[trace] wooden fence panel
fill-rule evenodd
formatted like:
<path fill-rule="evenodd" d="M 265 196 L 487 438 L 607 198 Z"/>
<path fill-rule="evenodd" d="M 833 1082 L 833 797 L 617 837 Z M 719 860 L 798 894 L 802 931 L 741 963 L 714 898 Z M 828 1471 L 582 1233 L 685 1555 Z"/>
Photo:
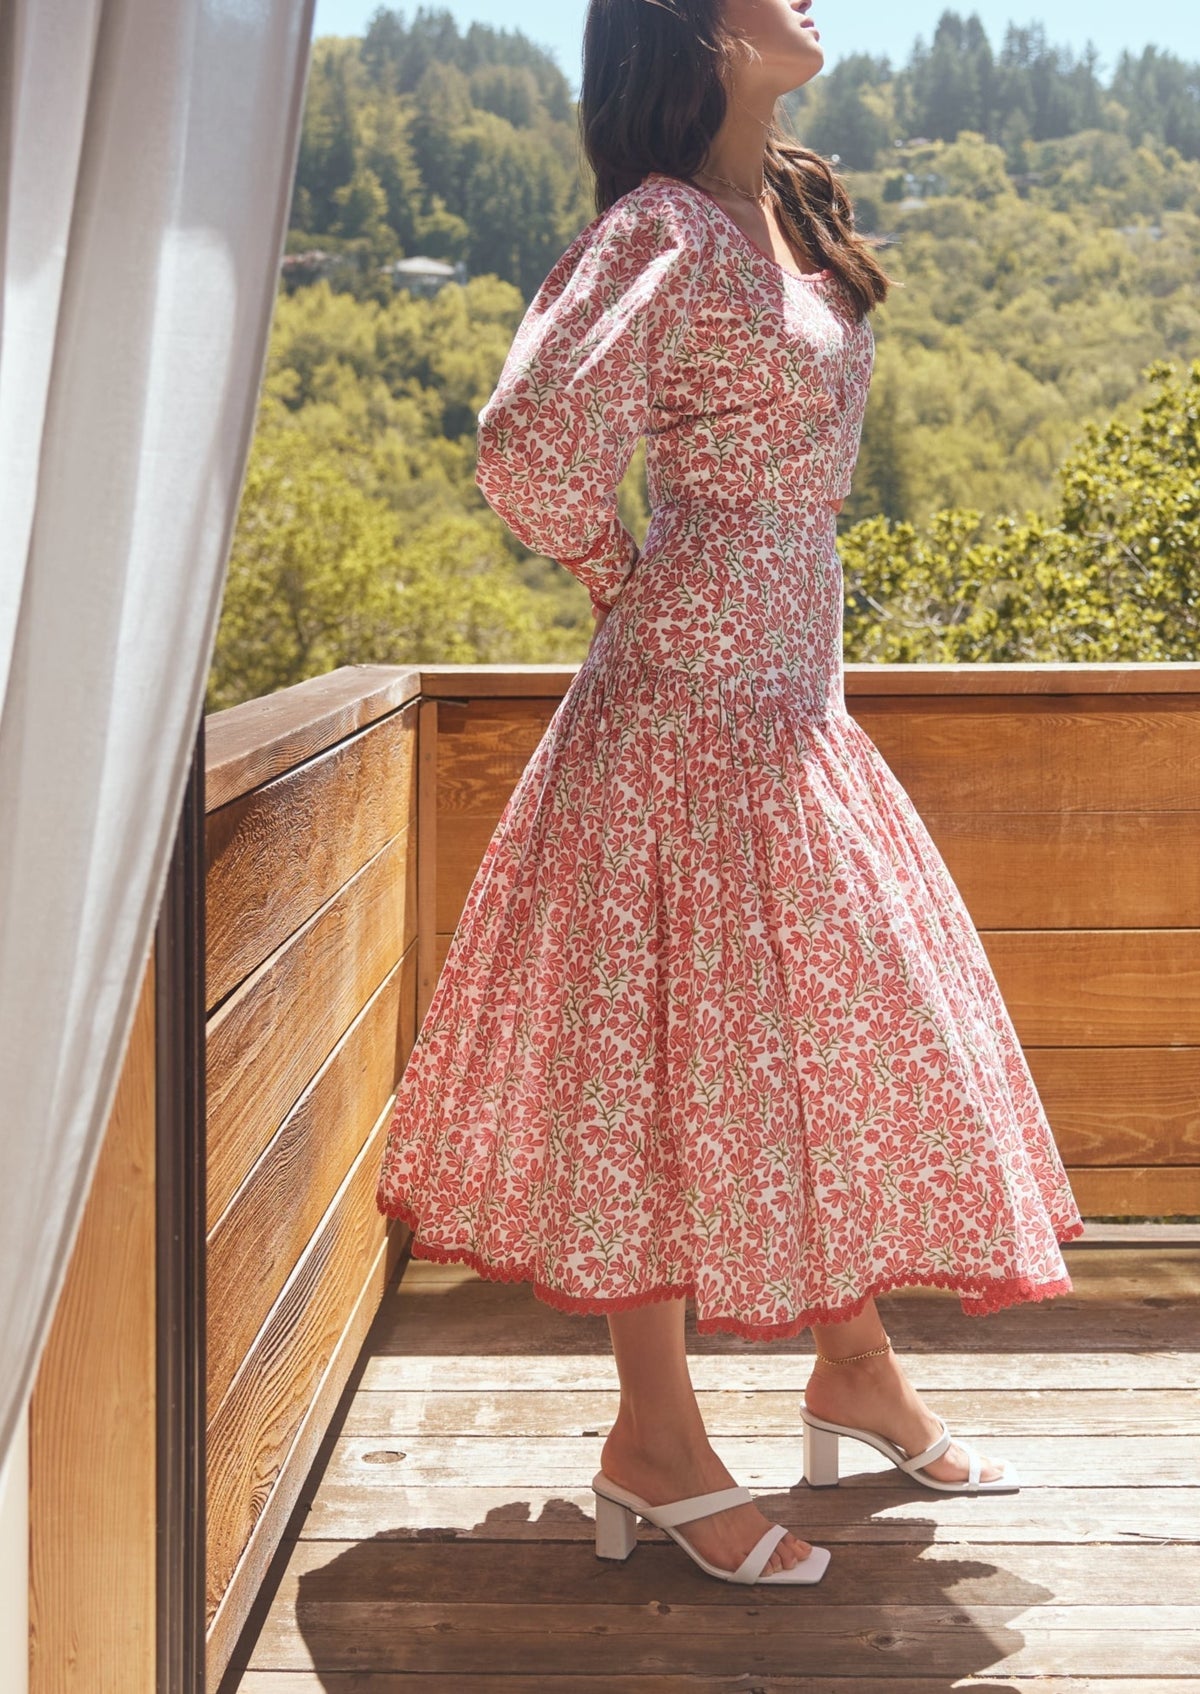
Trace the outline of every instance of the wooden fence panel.
<path fill-rule="evenodd" d="M 30 1417 L 30 1694 L 152 1694 L 156 1676 L 156 1430 L 155 968 L 152 948 L 97 1166 L 32 1395 Z"/>
<path fill-rule="evenodd" d="M 216 716 L 209 742 L 214 779 L 207 826 L 208 1354 L 208 1672 L 210 1687 L 219 1683 L 407 1232 L 383 1219 L 373 1204 L 378 1163 L 394 1088 L 414 1040 L 416 1025 L 419 675 L 380 667 L 353 667 Z"/>

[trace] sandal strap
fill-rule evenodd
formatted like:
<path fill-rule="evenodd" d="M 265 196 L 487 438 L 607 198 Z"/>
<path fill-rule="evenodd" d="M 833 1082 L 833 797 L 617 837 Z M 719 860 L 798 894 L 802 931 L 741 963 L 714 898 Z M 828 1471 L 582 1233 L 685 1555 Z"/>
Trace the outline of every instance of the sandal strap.
<path fill-rule="evenodd" d="M 732 1580 L 736 1582 L 751 1583 L 756 1582 L 778 1544 L 789 1533 L 785 1524 L 775 1524 L 766 1530 L 742 1562 L 732 1574 Z"/>
<path fill-rule="evenodd" d="M 753 1496 L 745 1486 L 737 1485 L 654 1507 L 654 1519 L 661 1527 L 674 1526 L 741 1504 L 752 1501 Z"/>
<path fill-rule="evenodd" d="M 969 1464 L 968 1484 L 973 1485 L 978 1483 L 980 1479 L 982 1466 L 981 1457 L 974 1447 L 964 1443 L 960 1443 L 968 1454 Z"/>
<path fill-rule="evenodd" d="M 942 1419 L 942 1433 L 925 1451 L 902 1460 L 900 1468 L 912 1473 L 916 1471 L 943 1454 L 951 1444 L 952 1437 L 949 1425 Z"/>

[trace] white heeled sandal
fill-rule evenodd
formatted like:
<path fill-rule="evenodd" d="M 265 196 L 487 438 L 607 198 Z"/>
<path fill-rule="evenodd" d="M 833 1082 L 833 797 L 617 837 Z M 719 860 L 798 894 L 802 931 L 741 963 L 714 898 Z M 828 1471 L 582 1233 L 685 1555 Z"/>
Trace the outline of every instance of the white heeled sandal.
<path fill-rule="evenodd" d="M 942 1433 L 922 1452 L 911 1455 L 902 1447 L 874 1431 L 844 1425 L 819 1417 L 802 1402 L 800 1412 L 804 1427 L 804 1480 L 810 1487 L 831 1487 L 839 1484 L 838 1444 L 840 1436 L 862 1441 L 885 1455 L 895 1466 L 929 1489 L 945 1492 L 967 1494 L 1013 1492 L 1020 1490 L 1018 1474 L 1010 1461 L 1002 1461 L 1002 1476 L 982 1482 L 982 1456 L 967 1442 L 958 1440 L 968 1458 L 968 1478 L 958 1481 L 941 1481 L 920 1473 L 924 1467 L 947 1451 L 953 1439 L 949 1425 L 937 1414 Z M 817 1352 L 818 1361 L 838 1367 L 893 1351 L 886 1332 L 883 1345 L 835 1360 Z"/>
<path fill-rule="evenodd" d="M 939 1416 L 943 1431 L 924 1452 L 910 1455 L 901 1447 L 875 1432 L 822 1419 L 801 1404 L 800 1413 L 804 1426 L 804 1479 L 811 1487 L 830 1487 L 839 1484 L 838 1443 L 841 1436 L 868 1443 L 882 1453 L 900 1469 L 928 1488 L 949 1493 L 997 1493 L 1019 1491 L 1020 1483 L 1015 1467 L 1008 1461 L 1002 1461 L 1003 1473 L 999 1478 L 980 1481 L 983 1461 L 980 1454 L 968 1442 L 958 1440 L 968 1457 L 968 1478 L 960 1481 L 942 1481 L 920 1473 L 923 1467 L 943 1454 L 949 1447 L 953 1439 L 949 1425 Z"/>
<path fill-rule="evenodd" d="M 675 1526 L 753 1500 L 748 1488 L 732 1486 L 656 1507 L 616 1484 L 599 1470 L 591 1483 L 596 1499 L 596 1556 L 624 1561 L 636 1546 L 636 1520 L 639 1516 L 667 1532 L 707 1574 L 722 1580 L 743 1584 L 811 1584 L 820 1581 L 831 1559 L 829 1549 L 813 1545 L 811 1552 L 795 1566 L 761 1575 L 775 1548 L 789 1530 L 778 1523 L 766 1530 L 738 1567 L 731 1571 L 716 1567 L 703 1558 L 687 1540 L 675 1532 Z"/>

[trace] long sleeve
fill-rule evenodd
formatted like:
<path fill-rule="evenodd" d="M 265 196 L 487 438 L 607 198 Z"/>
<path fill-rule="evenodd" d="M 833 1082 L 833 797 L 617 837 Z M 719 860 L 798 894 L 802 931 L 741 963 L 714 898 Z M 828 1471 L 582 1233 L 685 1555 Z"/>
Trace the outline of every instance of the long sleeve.
<path fill-rule="evenodd" d="M 841 412 L 833 434 L 828 492 L 832 499 L 845 499 L 851 493 L 851 480 L 860 450 L 862 432 L 873 370 L 875 342 L 869 319 L 864 318 L 853 326 L 841 396 Z"/>
<path fill-rule="evenodd" d="M 637 556 L 637 543 L 618 516 L 616 492 L 639 439 L 651 427 L 658 382 L 690 326 L 707 259 L 704 228 L 675 201 L 645 183 L 620 199 L 574 239 L 541 285 L 520 324 L 495 389 L 478 416 L 476 483 L 490 505 L 525 545 L 556 560 L 584 584 L 595 607 L 612 606 Z"/>

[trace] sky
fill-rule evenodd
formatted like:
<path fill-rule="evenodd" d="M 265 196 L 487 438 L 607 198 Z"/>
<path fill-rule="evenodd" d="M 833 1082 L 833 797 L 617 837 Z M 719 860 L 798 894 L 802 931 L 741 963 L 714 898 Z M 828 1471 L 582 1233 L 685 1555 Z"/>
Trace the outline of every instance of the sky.
<path fill-rule="evenodd" d="M 891 0 L 814 0 L 812 15 L 819 28 L 827 69 L 847 54 L 862 50 L 903 64 L 918 36 L 928 43 L 941 12 L 952 9 L 965 18 L 977 14 L 994 49 L 999 50 L 1009 21 L 1024 27 L 1042 22 L 1049 42 L 1080 53 L 1090 40 L 1100 54 L 1099 74 L 1106 81 L 1122 49 L 1137 53 L 1150 44 L 1190 61 L 1200 61 L 1200 4 L 1192 0 L 1043 0 L 1035 9 L 1015 0 L 912 0 L 900 7 Z M 462 28 L 476 21 L 501 29 L 516 29 L 552 53 L 578 96 L 582 30 L 587 0 L 422 0 L 428 8 L 451 11 Z M 381 0 L 316 0 L 314 35 L 361 35 Z M 390 7 L 411 22 L 418 4 L 390 2 Z"/>

